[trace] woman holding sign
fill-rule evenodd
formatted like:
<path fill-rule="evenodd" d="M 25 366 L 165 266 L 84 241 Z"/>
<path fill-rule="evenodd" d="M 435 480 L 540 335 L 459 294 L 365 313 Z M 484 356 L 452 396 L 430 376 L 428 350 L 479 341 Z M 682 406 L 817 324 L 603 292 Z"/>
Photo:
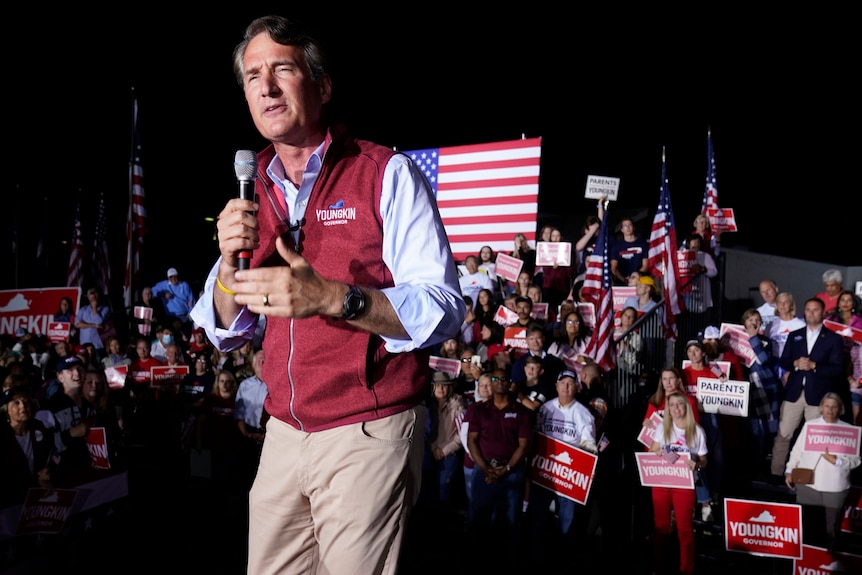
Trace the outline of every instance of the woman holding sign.
<path fill-rule="evenodd" d="M 664 572 L 665 552 L 672 531 L 670 510 L 674 511 L 679 542 L 679 572 L 684 575 L 693 574 L 695 564 L 695 544 L 693 526 L 693 516 L 696 498 L 694 490 L 688 489 L 653 486 L 652 491 L 654 518 L 653 551 L 653 568 L 655 572 Z M 673 465 L 680 457 L 685 458 L 685 464 L 696 476 L 707 464 L 707 451 L 706 438 L 702 428 L 695 421 L 689 400 L 684 392 L 674 391 L 669 394 L 666 401 L 667 409 L 661 426 L 655 430 L 650 451 Z"/>
<path fill-rule="evenodd" d="M 788 487 L 796 490 L 796 501 L 803 506 L 803 513 L 812 514 L 812 507 L 824 507 L 826 534 L 830 539 L 834 537 L 843 506 L 851 485 L 850 471 L 860 465 L 859 445 L 860 437 L 859 428 L 839 419 L 845 410 L 843 402 L 837 393 L 827 391 L 820 403 L 820 417 L 806 421 L 792 449 L 785 471 L 785 482 Z M 790 478 L 793 468 L 805 468 L 814 469 L 814 479 L 812 484 L 794 484 Z"/>

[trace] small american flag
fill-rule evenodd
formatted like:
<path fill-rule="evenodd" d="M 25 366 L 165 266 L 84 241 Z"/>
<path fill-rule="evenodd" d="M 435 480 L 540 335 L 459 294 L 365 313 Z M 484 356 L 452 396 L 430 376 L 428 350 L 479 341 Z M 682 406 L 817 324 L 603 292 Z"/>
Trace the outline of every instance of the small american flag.
<path fill-rule="evenodd" d="M 708 166 L 707 170 L 706 183 L 702 205 L 701 214 L 707 215 L 707 209 L 718 209 L 716 177 L 715 161 L 711 136 L 711 131 L 708 130 Z"/>
<path fill-rule="evenodd" d="M 130 308 L 132 304 L 134 287 L 138 282 L 140 261 L 144 238 L 147 232 L 146 223 L 147 214 L 144 204 L 144 174 L 141 157 L 141 148 L 138 118 L 138 103 L 135 99 L 133 118 L 133 147 L 129 178 L 130 191 L 129 208 L 127 224 L 127 257 L 124 281 L 124 302 L 126 308 Z"/>
<path fill-rule="evenodd" d="M 82 270 L 84 245 L 82 238 L 82 230 L 80 212 L 80 198 L 77 205 L 74 226 L 67 277 L 66 285 L 70 287 L 81 287 L 83 278 Z"/>
<path fill-rule="evenodd" d="M 109 290 L 111 277 L 110 266 L 110 260 L 108 254 L 107 229 L 107 218 L 104 194 L 102 193 L 100 197 L 99 209 L 94 239 L 94 273 L 97 286 L 102 294 L 109 295 Z"/>
<path fill-rule="evenodd" d="M 615 367 L 615 353 L 613 347 L 613 317 L 614 313 L 608 252 L 608 215 L 606 211 L 600 227 L 599 234 L 593 251 L 586 262 L 585 279 L 581 293 L 588 301 L 592 302 L 596 313 L 596 323 L 594 331 L 585 351 L 588 356 L 593 357 L 600 367 L 607 372 Z"/>
<path fill-rule="evenodd" d="M 681 284 L 677 262 L 677 245 L 675 225 L 669 192 L 666 171 L 665 153 L 663 148 L 662 153 L 662 178 L 659 204 L 653 221 L 649 243 L 649 253 L 648 266 L 652 275 L 662 279 L 663 285 L 665 307 L 663 317 L 663 323 L 667 339 L 677 339 L 676 315 L 684 311 L 685 306 L 677 286 Z"/>
<path fill-rule="evenodd" d="M 530 240 L 535 241 L 541 147 L 541 138 L 534 138 L 482 144 L 408 151 L 404 152 L 424 172 L 436 195 L 438 207 L 455 260 L 460 262 L 468 255 L 476 255 L 483 245 L 488 245 L 496 252 L 511 252 L 514 235 L 521 232 Z"/>

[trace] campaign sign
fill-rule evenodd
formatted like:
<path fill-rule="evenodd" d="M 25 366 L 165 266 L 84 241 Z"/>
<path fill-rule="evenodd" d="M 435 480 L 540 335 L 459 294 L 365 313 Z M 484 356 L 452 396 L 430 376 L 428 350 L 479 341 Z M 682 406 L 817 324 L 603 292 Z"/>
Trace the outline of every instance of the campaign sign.
<path fill-rule="evenodd" d="M 851 486 L 844 504 L 842 516 L 840 523 L 840 529 L 842 532 L 862 535 L 862 487 L 858 486 Z"/>
<path fill-rule="evenodd" d="M 694 267 L 697 263 L 697 253 L 695 250 L 683 249 L 677 250 L 677 261 L 680 278 L 689 278 L 695 276 Z"/>
<path fill-rule="evenodd" d="M 862 343 L 862 330 L 830 320 L 824 320 L 824 326 L 843 337 L 847 338 L 859 343 Z"/>
<path fill-rule="evenodd" d="M 620 183 L 620 178 L 600 176 L 596 175 L 588 175 L 586 185 L 584 198 L 589 199 L 600 199 L 605 195 L 609 201 L 616 201 L 617 199 Z"/>
<path fill-rule="evenodd" d="M 504 345 L 508 346 L 516 352 L 519 350 L 527 350 L 528 348 L 526 338 L 527 327 L 515 326 L 517 327 L 506 327 L 504 333 Z"/>
<path fill-rule="evenodd" d="M 742 325 L 736 324 L 722 323 L 720 326 L 720 337 L 732 351 L 738 355 L 746 367 L 750 367 L 756 361 L 756 357 L 750 343 L 750 337 L 744 329 Z"/>
<path fill-rule="evenodd" d="M 746 381 L 731 380 L 721 381 L 721 379 L 698 377 L 696 396 L 699 404 L 706 413 L 716 413 L 744 417 L 748 417 L 749 403 L 749 392 L 750 382 Z"/>
<path fill-rule="evenodd" d="M 185 375 L 189 373 L 189 365 L 183 365 L 181 366 L 155 366 L 151 367 L 150 379 L 152 388 L 169 388 L 178 389 Z"/>
<path fill-rule="evenodd" d="M 495 262 L 495 274 L 511 282 L 516 282 L 521 270 L 523 266 L 523 260 L 511 256 L 502 252 L 498 252 Z"/>
<path fill-rule="evenodd" d="M 105 369 L 106 378 L 110 389 L 123 389 L 128 373 L 129 366 L 127 365 L 107 367 Z"/>
<path fill-rule="evenodd" d="M 461 363 L 460 359 L 445 358 L 438 356 L 429 356 L 429 367 L 435 370 L 443 372 L 449 375 L 453 378 L 456 378 L 460 375 Z"/>
<path fill-rule="evenodd" d="M 662 416 L 657 412 L 653 412 L 648 419 L 645 420 L 637 437 L 638 441 L 648 448 L 652 446 L 654 431 L 662 426 L 663 422 Z"/>
<path fill-rule="evenodd" d="M 595 308 L 594 304 L 585 302 L 578 302 L 577 307 L 578 311 L 584 323 L 584 326 L 592 330 L 595 329 L 596 321 Z"/>
<path fill-rule="evenodd" d="M 571 242 L 540 242 L 536 243 L 536 266 L 552 266 L 555 264 L 559 266 L 571 266 L 571 256 L 572 246 Z"/>
<path fill-rule="evenodd" d="M 711 228 L 715 233 L 732 232 L 738 231 L 737 222 L 736 224 L 734 213 L 732 208 L 709 208 L 706 215 L 709 219 Z"/>
<path fill-rule="evenodd" d="M 81 287 L 60 287 L 54 288 L 0 290 L 0 334 L 14 335 L 19 328 L 28 333 L 33 333 L 39 335 L 47 335 L 49 326 L 59 308 L 59 302 L 64 297 L 68 297 L 72 302 L 72 308 L 71 312 L 73 316 L 77 314 L 81 293 Z"/>
<path fill-rule="evenodd" d="M 621 311 L 624 307 L 625 300 L 631 297 L 636 297 L 636 286 L 614 286 L 611 288 L 613 303 L 613 307 L 614 311 Z"/>
<path fill-rule="evenodd" d="M 671 463 L 661 456 L 651 452 L 635 452 L 636 459 L 641 485 L 648 487 L 662 487 L 688 489 L 694 489 L 694 480 L 693 473 L 686 462 L 690 460 L 687 454 L 678 458 L 675 462 Z"/>
<path fill-rule="evenodd" d="M 73 489 L 58 489 L 30 488 L 28 492 L 21 511 L 15 535 L 26 535 L 42 533 L 49 534 L 60 534 L 70 514 L 78 491 Z"/>
<path fill-rule="evenodd" d="M 761 556 L 771 556 L 798 559 L 802 558 L 802 505 L 724 498 L 725 534 L 726 550 Z"/>
<path fill-rule="evenodd" d="M 804 451 L 823 453 L 828 449 L 829 453 L 839 455 L 848 455 L 852 456 L 859 455 L 860 443 L 860 437 L 862 437 L 862 427 L 824 424 L 810 424 L 807 428 L 803 446 Z"/>
<path fill-rule="evenodd" d="M 582 504 L 586 503 L 589 493 L 597 461 L 597 456 L 538 432 L 534 435 L 536 451 L 531 461 L 530 477 L 532 482 L 567 498 Z"/>
<path fill-rule="evenodd" d="M 716 374 L 719 378 L 722 374 L 726 377 L 730 373 L 731 365 L 729 361 L 719 360 L 711 361 L 709 365 L 714 371 L 716 367 L 720 370 L 721 374 Z M 687 385 L 687 391 L 693 396 L 697 397 L 697 382 L 692 383 Z M 691 366 L 691 360 L 682 360 L 682 367 L 683 370 Z"/>
<path fill-rule="evenodd" d="M 802 559 L 793 559 L 793 573 L 801 575 L 825 575 L 831 573 L 862 573 L 862 556 L 837 552 L 831 552 L 825 548 L 803 544 L 803 552 Z"/>
<path fill-rule="evenodd" d="M 532 310 L 530 316 L 535 319 L 542 320 L 546 320 L 548 317 L 548 308 L 549 304 L 546 302 L 540 302 L 538 303 L 533 303 Z"/>
<path fill-rule="evenodd" d="M 498 307 L 494 317 L 495 322 L 505 327 L 517 322 L 519 318 L 517 313 L 502 305 Z"/>
<path fill-rule="evenodd" d="M 102 427 L 92 427 L 86 437 L 87 446 L 90 454 L 92 467 L 99 469 L 111 469 L 108 455 L 106 429 Z"/>
<path fill-rule="evenodd" d="M 48 324 L 47 338 L 50 342 L 54 343 L 62 341 L 69 341 L 71 330 L 71 322 L 52 322 Z"/>

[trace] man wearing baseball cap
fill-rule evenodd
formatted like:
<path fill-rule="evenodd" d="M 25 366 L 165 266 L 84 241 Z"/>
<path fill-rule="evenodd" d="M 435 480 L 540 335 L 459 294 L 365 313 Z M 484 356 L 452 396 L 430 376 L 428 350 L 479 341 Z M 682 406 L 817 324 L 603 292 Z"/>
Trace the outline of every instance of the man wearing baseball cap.
<path fill-rule="evenodd" d="M 189 338 L 192 327 L 189 314 L 195 303 L 193 291 L 187 282 L 179 279 L 177 268 L 172 267 L 167 270 L 167 279 L 156 283 L 152 289 L 153 295 L 163 301 L 166 316 L 169 323 L 176 317 L 181 321 L 185 335 Z"/>

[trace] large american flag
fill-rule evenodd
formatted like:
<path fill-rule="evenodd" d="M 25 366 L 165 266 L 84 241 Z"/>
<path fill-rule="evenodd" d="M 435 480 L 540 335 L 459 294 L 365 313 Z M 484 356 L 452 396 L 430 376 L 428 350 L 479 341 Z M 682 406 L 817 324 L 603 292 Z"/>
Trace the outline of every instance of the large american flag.
<path fill-rule="evenodd" d="M 477 255 L 482 245 L 488 245 L 496 252 L 512 252 L 514 235 L 521 232 L 531 241 L 535 241 L 541 149 L 541 138 L 534 138 L 482 144 L 408 151 L 404 152 L 423 170 L 435 192 L 438 207 L 456 261 L 461 261 L 468 255 Z"/>
<path fill-rule="evenodd" d="M 104 194 L 103 192 L 100 196 L 100 200 L 94 238 L 94 273 L 96 284 L 102 294 L 108 295 L 111 281 L 110 262 L 108 254 L 107 227 L 107 217 Z"/>
<path fill-rule="evenodd" d="M 707 209 L 718 209 L 716 176 L 715 161 L 713 149 L 713 145 L 711 135 L 711 130 L 708 130 L 708 164 L 705 189 L 702 203 L 701 214 L 707 215 Z"/>
<path fill-rule="evenodd" d="M 67 273 L 66 285 L 70 287 L 81 287 L 83 279 L 83 256 L 84 246 L 82 237 L 82 233 L 80 203 L 80 198 L 76 208 L 73 236 L 71 244 L 70 257 Z"/>
<path fill-rule="evenodd" d="M 663 148 L 662 153 L 662 176 L 660 198 L 652 226 L 649 242 L 649 255 L 648 264 L 651 274 L 657 278 L 662 278 L 664 303 L 663 323 L 667 339 L 677 339 L 676 315 L 680 314 L 686 308 L 679 291 L 680 279 L 677 261 L 677 243 L 675 225 L 666 174 L 665 152 Z"/>
<path fill-rule="evenodd" d="M 600 227 L 599 234 L 593 251 L 587 260 L 583 287 L 581 291 L 582 296 L 594 304 L 596 315 L 596 324 L 595 329 L 585 351 L 588 356 L 593 357 L 603 370 L 608 371 L 615 367 L 615 352 L 613 344 L 613 317 L 614 313 L 613 306 L 611 275 L 609 269 L 608 244 L 608 215 L 606 211 Z"/>
<path fill-rule="evenodd" d="M 144 174 L 141 157 L 141 148 L 138 118 L 138 103 L 136 98 L 134 102 L 133 125 L 133 146 L 129 177 L 130 193 L 127 227 L 127 257 L 124 284 L 124 302 L 126 308 L 130 308 L 132 304 L 134 287 L 138 284 L 140 260 L 144 238 L 147 232 L 146 223 L 146 210 L 144 204 Z"/>

